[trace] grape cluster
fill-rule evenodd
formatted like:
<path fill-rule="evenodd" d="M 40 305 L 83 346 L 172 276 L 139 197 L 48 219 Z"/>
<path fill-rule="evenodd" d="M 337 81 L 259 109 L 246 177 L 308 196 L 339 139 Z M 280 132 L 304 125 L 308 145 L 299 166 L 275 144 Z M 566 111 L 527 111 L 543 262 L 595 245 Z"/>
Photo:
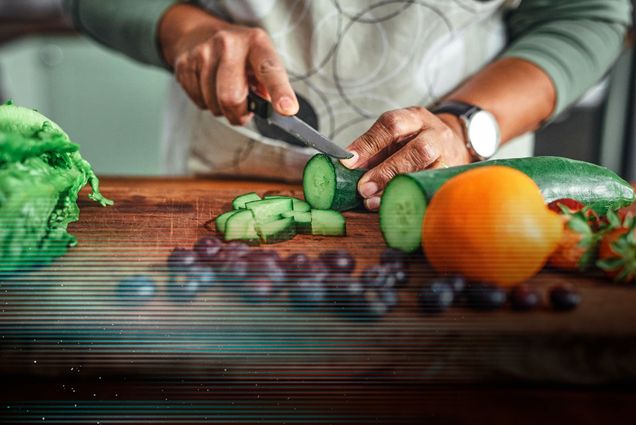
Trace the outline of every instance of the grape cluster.
<path fill-rule="evenodd" d="M 274 250 L 252 248 L 241 242 L 224 243 L 210 235 L 198 240 L 191 249 L 177 247 L 169 255 L 166 263 L 168 271 L 167 293 L 173 300 L 190 300 L 198 293 L 212 286 L 224 287 L 227 291 L 249 302 L 264 303 L 286 292 L 289 305 L 295 310 L 312 311 L 318 309 L 331 310 L 349 318 L 366 320 L 382 318 L 398 304 L 397 289 L 408 283 L 409 275 L 405 254 L 396 250 L 388 249 L 382 253 L 379 263 L 363 270 L 358 277 L 353 275 L 357 260 L 345 249 L 324 251 L 316 259 L 301 253 L 295 253 L 283 258 Z M 154 280 L 142 275 L 126 278 L 120 282 L 120 293 L 126 295 L 127 300 L 146 301 L 154 292 Z"/>
<path fill-rule="evenodd" d="M 200 292 L 214 286 L 222 287 L 248 302 L 265 303 L 286 292 L 288 304 L 295 310 L 312 311 L 319 309 L 331 311 L 353 319 L 372 320 L 381 318 L 395 308 L 399 301 L 398 290 L 409 282 L 408 256 L 399 250 L 387 249 L 382 252 L 378 263 L 362 270 L 358 276 L 354 275 L 356 261 L 349 251 L 342 249 L 324 251 L 315 259 L 303 253 L 295 253 L 283 258 L 274 250 L 254 248 L 237 241 L 224 243 L 214 236 L 205 236 L 197 241 L 191 249 L 176 247 L 167 258 L 168 279 L 166 292 L 173 300 L 190 300 Z M 420 289 L 418 299 L 421 312 L 428 315 L 442 313 L 454 305 L 465 306 L 482 311 L 498 310 L 508 303 L 513 310 L 526 311 L 537 309 L 542 303 L 542 295 L 532 285 L 521 285 L 507 292 L 498 286 L 480 282 L 466 282 L 462 276 L 438 277 L 424 283 Z M 119 286 L 119 292 L 127 302 L 146 301 L 155 294 L 154 281 L 146 276 L 140 275 L 123 279 Z M 549 291 L 548 298 L 553 309 L 564 311 L 576 308 L 580 302 L 580 295 L 569 286 L 556 286 Z"/>
<path fill-rule="evenodd" d="M 459 305 L 482 311 L 494 311 L 504 307 L 507 302 L 514 311 L 526 311 L 535 310 L 541 307 L 543 303 L 543 296 L 536 287 L 527 284 L 516 286 L 507 292 L 499 286 L 482 282 L 467 282 L 460 276 L 453 276 L 444 278 L 438 278 L 424 284 L 419 293 L 419 303 L 421 311 L 426 314 L 437 314 L 445 311 L 453 305 Z M 555 311 L 566 311 L 574 309 L 579 305 L 581 299 L 579 293 L 570 286 L 558 285 L 549 289 L 548 294 L 549 303 Z"/>

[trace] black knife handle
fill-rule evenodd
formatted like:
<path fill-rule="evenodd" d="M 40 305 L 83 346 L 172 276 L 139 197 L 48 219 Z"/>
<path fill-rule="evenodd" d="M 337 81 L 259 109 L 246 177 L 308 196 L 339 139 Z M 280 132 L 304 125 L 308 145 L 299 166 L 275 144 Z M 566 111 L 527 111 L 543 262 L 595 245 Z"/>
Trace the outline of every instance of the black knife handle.
<path fill-rule="evenodd" d="M 273 110 L 270 102 L 265 99 L 261 97 L 251 90 L 250 90 L 248 94 L 247 105 L 248 112 L 252 112 L 256 115 L 262 118 L 266 119 L 270 118 Z"/>

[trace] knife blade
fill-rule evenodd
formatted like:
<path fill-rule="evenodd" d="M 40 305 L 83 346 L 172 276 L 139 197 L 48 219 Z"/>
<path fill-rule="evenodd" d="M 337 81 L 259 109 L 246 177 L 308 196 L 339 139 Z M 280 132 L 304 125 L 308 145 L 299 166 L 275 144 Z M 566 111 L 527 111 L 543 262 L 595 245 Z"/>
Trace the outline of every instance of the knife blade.
<path fill-rule="evenodd" d="M 295 116 L 283 116 L 274 111 L 270 102 L 255 93 L 251 90 L 248 95 L 248 111 L 252 112 L 267 121 L 268 123 L 277 127 L 294 137 L 304 144 L 330 156 L 340 159 L 347 159 L 352 157 L 352 154 L 339 146 L 335 144 L 302 120 Z"/>

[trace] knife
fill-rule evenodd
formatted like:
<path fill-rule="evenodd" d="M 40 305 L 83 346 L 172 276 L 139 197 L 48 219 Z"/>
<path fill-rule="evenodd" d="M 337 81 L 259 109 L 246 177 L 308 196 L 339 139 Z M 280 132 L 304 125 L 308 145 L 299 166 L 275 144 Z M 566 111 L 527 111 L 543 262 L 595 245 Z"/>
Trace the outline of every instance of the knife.
<path fill-rule="evenodd" d="M 335 144 L 328 139 L 302 120 L 295 116 L 284 116 L 275 112 L 270 102 L 250 90 L 247 103 L 248 111 L 266 120 L 268 123 L 277 127 L 294 137 L 304 144 L 330 156 L 340 159 L 347 159 L 354 156 L 349 152 Z"/>

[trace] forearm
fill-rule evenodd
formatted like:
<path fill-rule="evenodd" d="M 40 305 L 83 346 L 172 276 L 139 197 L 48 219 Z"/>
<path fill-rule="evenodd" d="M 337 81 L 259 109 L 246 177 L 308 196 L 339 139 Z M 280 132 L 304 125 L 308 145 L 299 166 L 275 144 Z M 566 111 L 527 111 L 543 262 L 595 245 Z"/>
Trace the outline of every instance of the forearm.
<path fill-rule="evenodd" d="M 513 58 L 504 58 L 490 64 L 448 96 L 447 100 L 454 100 L 476 105 L 490 112 L 497 118 L 501 131 L 501 136 L 504 143 L 509 140 L 524 133 L 537 129 L 552 113 L 555 107 L 556 97 L 556 90 L 549 76 L 541 69 L 535 65 L 525 60 Z"/>
<path fill-rule="evenodd" d="M 195 6 L 184 4 L 175 4 L 166 11 L 159 22 L 157 34 L 161 53 L 164 60 L 171 67 L 174 63 L 177 51 L 181 50 L 180 42 L 185 39 L 191 39 L 196 40 L 211 37 L 214 33 L 227 28 L 230 24 L 218 18 Z M 191 37 L 184 37 L 187 33 Z"/>
<path fill-rule="evenodd" d="M 561 112 L 575 101 L 605 73 L 621 51 L 626 28 L 630 21 L 630 8 L 628 0 L 526 0 L 508 18 L 510 45 L 498 60 L 485 68 L 448 96 L 452 99 L 474 104 L 492 112 L 499 121 L 504 142 L 527 131 L 531 131 Z M 457 126 L 450 118 L 444 117 L 445 121 Z"/>
<path fill-rule="evenodd" d="M 160 66 L 166 66 L 158 48 L 157 28 L 162 16 L 177 0 L 107 0 L 64 0 L 64 6 L 66 11 L 72 18 L 76 28 L 97 41 L 132 58 L 144 63 Z"/>
<path fill-rule="evenodd" d="M 559 114 L 579 98 L 604 75 L 617 58 L 623 48 L 625 33 L 631 21 L 631 2 L 627 0 L 524 0 L 519 8 L 509 15 L 507 19 L 510 42 L 502 57 L 523 59 L 541 68 L 552 81 L 556 92 L 555 106 L 553 116 Z"/>

